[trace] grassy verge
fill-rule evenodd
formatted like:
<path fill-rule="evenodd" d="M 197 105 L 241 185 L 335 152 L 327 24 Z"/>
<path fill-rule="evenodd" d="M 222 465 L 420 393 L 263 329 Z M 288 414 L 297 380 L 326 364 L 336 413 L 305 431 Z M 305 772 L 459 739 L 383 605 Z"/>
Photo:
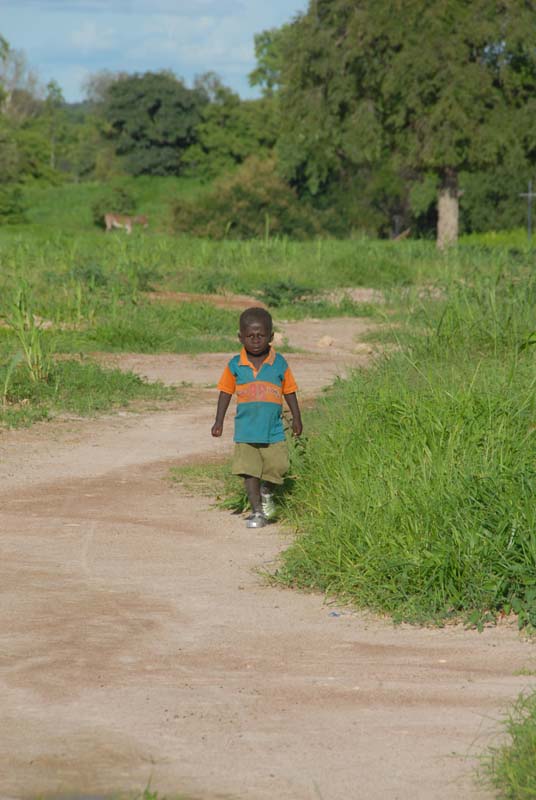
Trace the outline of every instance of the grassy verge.
<path fill-rule="evenodd" d="M 248 503 L 247 498 L 240 479 L 232 475 L 230 462 L 227 458 L 223 463 L 207 463 L 195 465 L 182 465 L 171 468 L 169 475 L 171 481 L 181 486 L 185 491 L 213 498 L 219 508 L 226 509 L 238 513 L 245 511 Z"/>
<path fill-rule="evenodd" d="M 534 326 L 536 298 L 536 282 L 528 271 L 514 270 L 480 274 L 446 288 L 444 300 L 413 309 L 411 333 L 401 333 L 402 351 L 382 360 L 375 368 L 336 385 L 308 420 L 308 441 L 286 514 L 301 534 L 285 555 L 277 579 L 291 585 L 322 590 L 356 604 L 411 621 L 436 621 L 461 617 L 479 626 L 499 612 L 517 612 L 521 624 L 536 625 L 536 427 Z"/>
<path fill-rule="evenodd" d="M 53 363 L 40 380 L 34 380 L 25 365 L 18 361 L 12 370 L 9 363 L 0 364 L 0 387 L 2 394 L 0 401 L 0 427 L 22 427 L 61 413 L 73 413 L 79 415 L 90 415 L 117 407 L 123 407 L 136 400 L 155 401 L 167 400 L 176 395 L 176 390 L 165 387 L 158 383 L 146 383 L 132 373 L 126 373 L 116 369 L 104 369 L 90 361 L 65 360 Z"/>
<path fill-rule="evenodd" d="M 533 800 L 536 796 L 536 694 L 520 697 L 513 707 L 505 723 L 507 741 L 500 747 L 493 749 L 484 760 L 484 776 L 486 783 L 496 791 L 498 800 Z"/>

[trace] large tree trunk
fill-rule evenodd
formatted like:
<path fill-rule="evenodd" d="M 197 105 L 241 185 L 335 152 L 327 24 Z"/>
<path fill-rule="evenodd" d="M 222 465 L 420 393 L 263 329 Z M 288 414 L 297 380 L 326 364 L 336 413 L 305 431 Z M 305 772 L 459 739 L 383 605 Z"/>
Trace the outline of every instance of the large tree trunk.
<path fill-rule="evenodd" d="M 437 248 L 442 249 L 457 242 L 459 227 L 459 199 L 460 193 L 458 187 L 458 177 L 457 173 L 454 169 L 446 168 L 442 174 L 438 197 Z"/>

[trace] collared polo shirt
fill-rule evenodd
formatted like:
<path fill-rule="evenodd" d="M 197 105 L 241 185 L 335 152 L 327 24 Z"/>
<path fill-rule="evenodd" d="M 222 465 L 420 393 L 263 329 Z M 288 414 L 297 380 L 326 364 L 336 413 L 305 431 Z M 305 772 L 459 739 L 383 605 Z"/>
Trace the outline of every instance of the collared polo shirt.
<path fill-rule="evenodd" d="M 226 366 L 218 384 L 218 390 L 232 395 L 236 393 L 237 401 L 237 410 L 235 421 L 234 441 L 244 443 L 270 444 L 285 440 L 282 416 L 283 396 L 297 391 L 297 385 L 285 358 L 271 348 L 268 356 L 257 372 L 249 359 L 246 351 L 243 347 L 241 353 L 233 357 Z"/>

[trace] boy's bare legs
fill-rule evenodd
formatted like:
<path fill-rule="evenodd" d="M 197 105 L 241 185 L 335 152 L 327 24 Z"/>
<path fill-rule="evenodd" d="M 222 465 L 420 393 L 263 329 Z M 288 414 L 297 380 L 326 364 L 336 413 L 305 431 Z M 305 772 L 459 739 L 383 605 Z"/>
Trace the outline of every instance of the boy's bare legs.
<path fill-rule="evenodd" d="M 253 513 L 258 513 L 262 514 L 262 505 L 260 487 L 260 479 L 253 476 L 244 476 L 244 480 L 246 492 L 247 493 L 251 508 Z"/>

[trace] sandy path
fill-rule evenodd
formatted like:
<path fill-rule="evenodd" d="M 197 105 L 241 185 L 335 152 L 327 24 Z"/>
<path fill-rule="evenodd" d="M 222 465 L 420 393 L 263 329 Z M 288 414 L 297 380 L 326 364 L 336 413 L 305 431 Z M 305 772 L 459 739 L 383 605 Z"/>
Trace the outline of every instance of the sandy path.
<path fill-rule="evenodd" d="M 203 388 L 216 381 L 223 358 L 130 357 L 121 362 L 153 378 L 194 383 L 194 399 L 163 411 L 107 416 L 95 421 L 62 421 L 0 435 L 1 622 L 0 639 L 0 798 L 25 798 L 37 794 L 142 789 L 149 780 L 159 793 L 190 792 L 199 798 L 226 797 L 252 800 L 457 799 L 490 797 L 473 783 L 474 758 L 486 745 L 505 704 L 535 680 L 515 673 L 534 664 L 534 650 L 507 624 L 478 634 L 459 629 L 421 630 L 383 622 L 323 604 L 323 598 L 266 587 L 256 570 L 273 563 L 286 540 L 276 526 L 249 532 L 240 518 L 211 508 L 205 499 L 186 496 L 166 480 L 170 464 L 194 458 L 223 456 L 230 446 L 231 424 L 221 442 L 208 436 L 214 409 L 214 392 Z M 293 354 L 291 363 L 307 395 L 362 358 L 351 340 L 364 329 L 358 322 L 328 321 L 315 329 L 313 354 Z M 296 323 L 286 331 L 296 346 L 312 333 L 306 323 Z M 324 335 L 334 341 L 315 346 Z"/>

